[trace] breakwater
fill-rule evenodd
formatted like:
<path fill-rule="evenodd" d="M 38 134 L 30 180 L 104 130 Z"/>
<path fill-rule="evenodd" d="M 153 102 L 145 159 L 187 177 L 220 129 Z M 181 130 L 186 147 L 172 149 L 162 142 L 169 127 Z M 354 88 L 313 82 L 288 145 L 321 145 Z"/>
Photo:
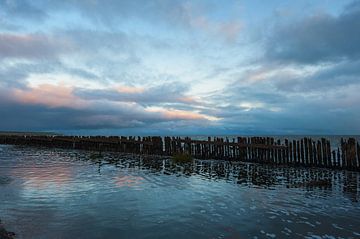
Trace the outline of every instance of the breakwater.
<path fill-rule="evenodd" d="M 341 139 L 340 147 L 336 148 L 331 148 L 331 144 L 329 140 L 324 138 L 318 140 L 314 140 L 306 137 L 298 140 L 277 140 L 271 137 L 246 137 L 228 138 L 210 137 L 206 140 L 195 140 L 188 137 L 183 138 L 179 137 L 165 137 L 153 136 L 149 137 L 99 136 L 51 136 L 17 135 L 0 135 L 0 144 L 27 145 L 79 149 L 101 151 L 113 151 L 127 153 L 170 156 L 180 154 L 186 154 L 199 159 L 212 159 L 229 160 L 270 164 L 311 167 L 319 167 L 351 170 L 356 171 L 360 171 L 360 147 L 358 142 L 353 138 Z"/>

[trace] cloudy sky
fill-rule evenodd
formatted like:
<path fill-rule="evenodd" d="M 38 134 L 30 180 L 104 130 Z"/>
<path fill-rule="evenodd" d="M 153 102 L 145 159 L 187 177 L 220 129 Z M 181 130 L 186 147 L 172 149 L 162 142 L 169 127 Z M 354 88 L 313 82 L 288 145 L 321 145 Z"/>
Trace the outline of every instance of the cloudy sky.
<path fill-rule="evenodd" d="M 135 134 L 351 134 L 360 134 L 360 1 L 346 0 L 300 0 L 296 1 L 278 0 L 150 0 L 34 0 L 30 1 L 10 0 L 0 0 L 0 130 L 55 131 L 70 133 Z"/>

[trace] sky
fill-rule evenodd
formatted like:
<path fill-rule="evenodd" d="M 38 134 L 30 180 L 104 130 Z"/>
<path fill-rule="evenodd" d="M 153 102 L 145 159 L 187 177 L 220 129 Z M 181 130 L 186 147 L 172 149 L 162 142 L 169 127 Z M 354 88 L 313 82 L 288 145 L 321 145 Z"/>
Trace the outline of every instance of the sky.
<path fill-rule="evenodd" d="M 0 0 L 0 131 L 52 131 L 73 134 L 142 135 L 247 135 L 360 134 L 360 0 L 300 0 L 296 1 L 278 0 L 150 0 L 34 0 L 30 1 L 10 0 Z"/>

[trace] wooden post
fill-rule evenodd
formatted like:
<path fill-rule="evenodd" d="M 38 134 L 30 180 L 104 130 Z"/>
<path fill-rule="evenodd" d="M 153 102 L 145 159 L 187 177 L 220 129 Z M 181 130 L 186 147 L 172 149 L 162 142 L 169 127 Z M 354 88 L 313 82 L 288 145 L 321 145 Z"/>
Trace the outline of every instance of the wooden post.
<path fill-rule="evenodd" d="M 296 143 L 297 143 L 297 155 L 298 161 L 297 159 L 297 164 L 300 165 L 302 164 L 301 159 L 301 155 L 300 151 L 301 153 L 300 143 L 298 139 Z"/>
<path fill-rule="evenodd" d="M 347 164 L 346 166 L 346 145 L 344 140 L 343 139 L 342 137 L 341 139 L 341 156 L 342 168 L 346 168 Z"/>
<path fill-rule="evenodd" d="M 294 139 L 293 141 L 293 153 L 294 157 L 293 164 L 296 165 L 297 165 L 298 160 L 297 153 L 297 143 Z"/>
<path fill-rule="evenodd" d="M 337 165 L 336 163 L 337 168 L 341 168 L 342 167 L 341 156 L 340 152 L 340 148 L 338 148 L 337 153 Z"/>
<path fill-rule="evenodd" d="M 270 160 L 270 161 L 272 164 L 275 163 L 275 151 L 273 147 L 271 147 L 271 149 L 270 153 L 271 151 L 270 155 L 271 153 Z M 271 146 L 275 145 L 274 144 L 274 138 L 271 138 L 270 142 L 271 140 Z"/>
<path fill-rule="evenodd" d="M 305 165 L 308 166 L 310 165 L 309 154 L 309 142 L 308 138 L 305 137 L 304 139 L 304 143 L 305 157 Z"/>
<path fill-rule="evenodd" d="M 255 151 L 254 147 L 251 146 L 253 146 L 255 142 L 253 141 L 255 141 L 254 137 L 251 137 L 250 139 L 251 141 L 250 142 L 251 148 L 250 146 L 251 154 L 251 161 L 254 161 L 255 155 Z"/>
<path fill-rule="evenodd" d="M 250 148 L 251 143 L 250 138 L 246 137 L 245 139 L 244 137 L 244 142 L 245 142 L 247 146 L 246 149 L 246 157 L 247 159 L 245 160 L 250 161 L 251 159 L 251 146 Z"/>
<path fill-rule="evenodd" d="M 280 152 L 278 148 L 278 147 L 275 148 L 275 153 L 274 151 L 275 155 L 275 164 L 279 164 L 280 160 Z M 276 139 L 275 144 L 277 147 L 279 142 L 278 139 L 277 141 Z"/>
<path fill-rule="evenodd" d="M 243 160 L 243 155 L 242 148 L 241 148 L 238 146 L 236 146 L 236 158 L 242 160 Z M 239 145 L 242 141 L 240 137 L 237 137 L 237 142 Z"/>
<path fill-rule="evenodd" d="M 316 165 L 318 166 L 322 166 L 322 154 L 321 147 L 321 143 L 318 139 L 317 144 L 317 160 Z"/>
<path fill-rule="evenodd" d="M 321 166 L 327 167 L 327 156 L 326 143 L 324 138 L 321 138 L 322 152 L 322 159 L 323 165 Z"/>
<path fill-rule="evenodd" d="M 206 156 L 208 159 L 211 155 L 211 151 L 210 153 L 211 147 L 210 148 L 211 144 L 211 137 L 208 137 L 208 143 L 206 145 Z M 215 137 L 214 140 L 215 142 Z"/>
<path fill-rule="evenodd" d="M 289 143 L 288 139 L 285 139 L 285 144 L 286 148 L 285 153 L 285 164 L 288 165 L 289 165 L 290 158 L 289 151 Z"/>
<path fill-rule="evenodd" d="M 334 168 L 336 164 L 336 152 L 334 149 L 332 152 L 332 157 L 333 161 L 332 159 L 332 163 L 331 167 Z"/>
<path fill-rule="evenodd" d="M 357 170 L 360 170 L 360 146 L 358 142 L 357 145 Z"/>
<path fill-rule="evenodd" d="M 300 143 L 301 141 L 301 165 L 305 165 L 304 152 L 304 139 L 301 139 Z"/>
<path fill-rule="evenodd" d="M 249 161 L 251 156 L 250 155 L 250 150 L 249 145 L 250 143 L 249 138 L 245 137 L 243 139 L 243 143 L 247 144 L 246 145 L 246 148 L 244 149 L 245 151 L 245 160 L 248 161 Z"/>
<path fill-rule="evenodd" d="M 225 153 L 226 148 L 224 143 L 224 139 L 222 138 L 220 138 L 221 145 L 220 143 L 221 147 L 221 159 L 224 159 L 226 152 Z"/>
<path fill-rule="evenodd" d="M 326 140 L 327 155 L 328 157 L 328 167 L 332 167 L 333 165 L 333 163 L 331 159 L 331 145 L 329 140 Z"/>
<path fill-rule="evenodd" d="M 312 151 L 313 155 L 313 165 L 317 165 L 318 160 L 317 156 L 318 156 L 316 143 L 317 142 L 313 141 L 313 146 L 312 144 L 313 153 Z"/>
<path fill-rule="evenodd" d="M 308 143 L 309 147 L 308 145 L 309 149 L 309 165 L 313 166 L 314 164 L 314 160 L 313 147 L 313 143 L 311 138 L 309 138 Z"/>
<path fill-rule="evenodd" d="M 290 165 L 294 164 L 293 151 L 293 146 L 291 141 L 289 144 L 289 154 L 290 158 L 289 159 L 289 163 Z"/>
<path fill-rule="evenodd" d="M 269 147 L 270 143 L 270 139 L 271 138 L 267 137 L 266 136 L 265 143 L 267 147 L 265 151 L 265 158 L 264 162 L 267 163 L 269 163 L 270 159 L 270 151 Z"/>
<path fill-rule="evenodd" d="M 353 170 L 351 169 L 355 169 L 356 161 L 356 142 L 354 138 L 349 138 L 348 141 L 347 159 L 347 168 Z"/>

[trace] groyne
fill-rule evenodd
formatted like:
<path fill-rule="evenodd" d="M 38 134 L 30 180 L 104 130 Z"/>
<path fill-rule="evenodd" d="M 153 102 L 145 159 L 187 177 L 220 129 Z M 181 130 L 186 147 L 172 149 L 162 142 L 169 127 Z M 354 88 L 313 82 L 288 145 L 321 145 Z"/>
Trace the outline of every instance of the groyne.
<path fill-rule="evenodd" d="M 358 142 L 353 138 L 341 139 L 340 147 L 336 148 L 331 148 L 330 140 L 323 138 L 316 140 L 306 137 L 296 140 L 280 140 L 270 137 L 246 137 L 228 138 L 210 137 L 206 140 L 196 140 L 189 137 L 167 137 L 151 136 L 147 137 L 101 136 L 50 136 L 18 135 L 0 135 L 0 144 L 27 145 L 90 150 L 101 151 L 113 151 L 127 153 L 170 156 L 180 154 L 186 154 L 199 159 L 214 159 L 253 162 L 267 164 L 288 165 L 292 166 L 317 167 L 352 170 L 353 171 L 360 171 L 360 147 Z"/>

